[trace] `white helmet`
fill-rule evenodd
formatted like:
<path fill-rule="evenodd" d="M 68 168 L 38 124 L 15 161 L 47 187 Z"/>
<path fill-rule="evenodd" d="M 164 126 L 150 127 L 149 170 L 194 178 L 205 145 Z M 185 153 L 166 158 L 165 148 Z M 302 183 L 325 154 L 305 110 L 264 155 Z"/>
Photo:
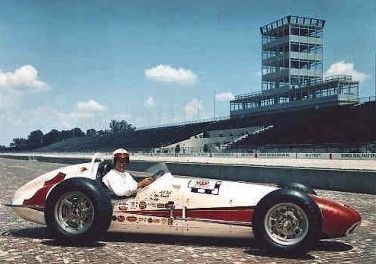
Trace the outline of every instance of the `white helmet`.
<path fill-rule="evenodd" d="M 128 151 L 122 148 L 118 148 L 120 149 L 116 149 L 113 153 L 113 163 L 115 163 L 116 159 L 125 159 L 126 161 L 127 166 L 129 163 L 129 155 Z"/>

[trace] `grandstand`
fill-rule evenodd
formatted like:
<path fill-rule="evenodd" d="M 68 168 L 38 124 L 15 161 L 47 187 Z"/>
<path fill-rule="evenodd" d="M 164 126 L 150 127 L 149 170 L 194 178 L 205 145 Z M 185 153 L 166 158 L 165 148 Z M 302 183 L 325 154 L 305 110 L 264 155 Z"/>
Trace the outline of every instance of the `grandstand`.
<path fill-rule="evenodd" d="M 116 135 L 75 138 L 70 139 L 38 149 L 40 151 L 110 151 L 118 147 L 123 147 L 133 151 L 174 153 L 177 144 L 181 149 L 180 153 L 205 152 L 250 152 L 283 151 L 312 152 L 318 151 L 325 152 L 339 152 L 376 151 L 376 101 L 372 100 L 362 104 L 315 108 L 291 112 L 278 112 L 266 114 L 262 113 L 240 118 L 232 118 L 216 121 L 217 120 L 189 124 L 137 130 L 127 136 L 120 134 Z"/>
<path fill-rule="evenodd" d="M 352 80 L 352 76 L 335 76 L 323 77 L 323 30 L 325 21 L 320 19 L 294 16 L 288 16 L 261 27 L 262 45 L 262 83 L 261 92 L 237 95 L 230 103 L 230 118 L 226 119 L 143 129 L 139 129 L 129 134 L 108 135 L 71 139 L 41 148 L 40 151 L 110 151 L 121 146 L 132 151 L 171 153 L 177 152 L 184 153 L 209 152 L 245 152 L 280 151 L 310 152 L 314 151 L 327 152 L 339 152 L 376 151 L 376 105 L 374 99 L 361 104 L 359 98 L 359 82 Z"/>

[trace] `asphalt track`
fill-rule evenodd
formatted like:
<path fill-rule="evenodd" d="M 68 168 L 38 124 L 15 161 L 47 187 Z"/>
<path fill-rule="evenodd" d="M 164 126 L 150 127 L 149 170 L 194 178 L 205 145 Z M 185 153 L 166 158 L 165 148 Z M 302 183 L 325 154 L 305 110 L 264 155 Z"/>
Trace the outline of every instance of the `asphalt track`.
<path fill-rule="evenodd" d="M 36 176 L 53 169 L 63 166 L 62 164 L 5 159 L 0 159 L 0 263 L 373 263 L 376 258 L 376 195 L 370 195 L 318 190 L 318 194 L 327 197 L 344 202 L 356 208 L 361 212 L 363 219 L 361 227 L 353 234 L 348 237 L 339 239 L 323 240 L 309 253 L 301 257 L 284 258 L 271 255 L 258 248 L 256 241 L 252 239 L 218 239 L 139 235 L 113 234 L 108 233 L 103 240 L 92 245 L 84 247 L 68 247 L 57 244 L 48 236 L 45 226 L 29 223 L 17 217 L 10 208 L 4 206 L 5 203 L 9 202 L 15 190 Z"/>

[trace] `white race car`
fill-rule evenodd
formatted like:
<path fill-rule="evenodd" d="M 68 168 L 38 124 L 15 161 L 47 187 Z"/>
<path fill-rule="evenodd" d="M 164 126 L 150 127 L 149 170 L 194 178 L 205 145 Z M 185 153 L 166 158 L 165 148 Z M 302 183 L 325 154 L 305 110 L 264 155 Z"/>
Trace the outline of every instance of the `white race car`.
<path fill-rule="evenodd" d="M 262 247 L 280 254 L 303 254 L 310 250 L 321 238 L 331 238 L 345 236 L 352 232 L 360 225 L 361 217 L 359 213 L 348 206 L 316 195 L 314 191 L 300 184 L 295 184 L 282 188 L 249 183 L 210 179 L 173 176 L 164 164 L 154 165 L 147 173 L 155 178 L 153 183 L 137 192 L 134 197 L 113 197 L 102 183 L 101 179 L 112 167 L 107 161 L 97 162 L 95 155 L 91 162 L 65 167 L 46 173 L 27 183 L 16 191 L 9 206 L 22 218 L 40 224 L 46 224 L 56 240 L 65 243 L 85 243 L 97 240 L 107 231 L 116 232 L 159 234 L 171 234 L 187 236 L 241 237 L 255 237 Z"/>

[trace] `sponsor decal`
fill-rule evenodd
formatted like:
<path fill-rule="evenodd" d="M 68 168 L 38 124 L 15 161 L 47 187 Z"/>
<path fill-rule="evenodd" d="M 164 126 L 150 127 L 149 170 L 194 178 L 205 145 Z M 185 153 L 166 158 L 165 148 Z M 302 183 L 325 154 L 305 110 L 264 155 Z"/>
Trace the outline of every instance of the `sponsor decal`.
<path fill-rule="evenodd" d="M 174 209 L 174 202 L 173 201 L 169 201 L 169 202 L 165 204 L 165 208 L 168 209 Z"/>
<path fill-rule="evenodd" d="M 259 157 L 261 158 L 262 157 L 274 158 L 279 157 L 293 157 L 291 153 L 291 156 L 290 153 L 259 153 Z"/>
<path fill-rule="evenodd" d="M 127 216 L 126 219 L 128 222 L 136 222 L 137 221 L 137 217 L 133 216 Z"/>
<path fill-rule="evenodd" d="M 374 159 L 372 160 L 376 159 L 376 154 L 372 153 L 343 153 L 345 154 L 341 154 L 341 158 L 344 159 Z"/>
<path fill-rule="evenodd" d="M 188 187 L 190 188 L 192 193 L 208 194 L 213 195 L 218 195 L 219 193 L 220 187 L 222 182 L 220 181 L 211 181 L 204 179 L 200 180 L 194 181 L 193 180 L 188 183 Z"/>
<path fill-rule="evenodd" d="M 147 222 L 150 223 L 154 222 L 153 221 L 153 219 L 152 218 L 148 218 Z"/>
<path fill-rule="evenodd" d="M 139 207 L 142 211 L 143 210 L 147 208 L 147 206 L 146 202 L 142 201 L 139 203 Z"/>
<path fill-rule="evenodd" d="M 161 203 L 158 203 L 157 205 L 157 209 L 158 208 L 160 209 L 165 208 L 165 204 Z"/>
<path fill-rule="evenodd" d="M 127 211 L 128 210 L 128 206 L 125 204 L 119 204 L 118 207 L 119 211 Z"/>
<path fill-rule="evenodd" d="M 306 153 L 305 156 L 307 158 L 320 158 L 322 156 L 321 153 Z"/>
<path fill-rule="evenodd" d="M 117 215 L 117 221 L 122 222 L 124 222 L 125 221 L 125 217 L 123 215 L 119 215 L 118 217 Z"/>
<path fill-rule="evenodd" d="M 168 218 L 168 225 L 172 225 L 173 223 L 173 219 L 172 218 Z"/>
<path fill-rule="evenodd" d="M 197 186 L 204 187 L 208 186 L 210 182 L 209 181 L 205 179 L 200 179 L 202 180 L 197 180 L 196 183 Z"/>

